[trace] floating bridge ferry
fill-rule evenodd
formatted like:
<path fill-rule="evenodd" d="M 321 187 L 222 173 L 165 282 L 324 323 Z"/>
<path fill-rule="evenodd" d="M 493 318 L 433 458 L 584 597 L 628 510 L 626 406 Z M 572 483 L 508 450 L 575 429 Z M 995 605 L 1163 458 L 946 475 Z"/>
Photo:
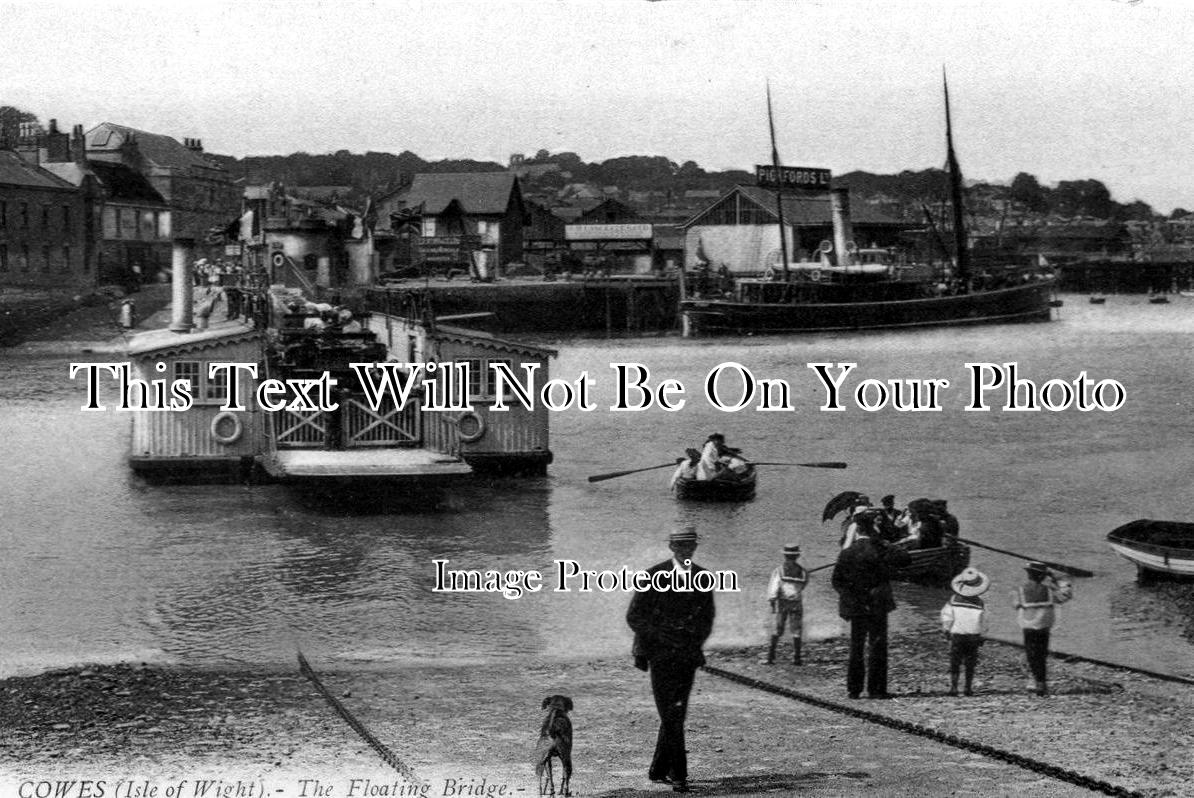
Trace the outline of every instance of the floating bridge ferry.
<path fill-rule="evenodd" d="M 291 290 L 279 287 L 261 292 L 247 314 L 211 324 L 194 324 L 189 274 L 179 273 L 176 254 L 173 320 L 169 328 L 134 335 L 128 350 L 132 376 L 149 384 L 152 380 L 185 381 L 193 401 L 185 409 L 133 411 L 130 468 L 145 475 L 180 480 L 216 477 L 353 487 L 382 482 L 411 486 L 438 485 L 476 473 L 543 474 L 552 459 L 547 408 L 505 401 L 505 409 L 495 411 L 497 385 L 490 364 L 501 362 L 520 375 L 524 364 L 535 364 L 537 377 L 546 379 L 553 350 L 508 340 L 436 320 L 427 313 L 370 313 L 356 318 L 332 317 Z M 381 397 L 362 381 L 388 371 L 413 382 L 402 402 L 394 391 Z M 409 374 L 419 364 L 441 364 L 455 368 L 429 366 L 418 375 Z M 454 396 L 454 406 L 436 410 L 447 396 Z"/>

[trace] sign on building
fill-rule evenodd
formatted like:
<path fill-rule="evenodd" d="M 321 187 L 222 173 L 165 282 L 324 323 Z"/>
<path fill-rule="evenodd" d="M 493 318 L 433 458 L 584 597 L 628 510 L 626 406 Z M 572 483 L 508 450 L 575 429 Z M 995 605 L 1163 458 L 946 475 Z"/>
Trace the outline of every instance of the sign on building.
<path fill-rule="evenodd" d="M 653 228 L 651 224 L 570 224 L 565 226 L 565 240 L 570 241 L 603 241 L 650 240 L 653 236 Z"/>
<path fill-rule="evenodd" d="M 774 190 L 792 189 L 806 191 L 829 191 L 831 183 L 831 170 L 818 168 L 781 166 L 777 168 L 771 165 L 756 165 L 756 182 L 759 187 Z"/>

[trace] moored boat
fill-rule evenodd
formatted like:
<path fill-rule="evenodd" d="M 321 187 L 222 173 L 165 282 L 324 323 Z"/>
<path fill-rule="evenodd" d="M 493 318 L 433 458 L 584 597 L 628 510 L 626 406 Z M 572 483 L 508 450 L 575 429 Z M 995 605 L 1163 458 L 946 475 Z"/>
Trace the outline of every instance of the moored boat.
<path fill-rule="evenodd" d="M 1194 577 L 1194 523 L 1140 519 L 1123 525 L 1108 533 L 1107 540 L 1112 550 L 1136 565 L 1138 581 L 1149 582 L 1156 575 Z"/>
<path fill-rule="evenodd" d="M 741 474 L 731 471 L 707 481 L 685 476 L 678 476 L 673 483 L 673 490 L 677 499 L 696 501 L 721 502 L 748 501 L 755 496 L 757 477 L 757 470 L 753 464 L 749 464 Z"/>
<path fill-rule="evenodd" d="M 1026 265 L 994 264 L 973 270 L 962 205 L 962 179 L 953 146 L 946 88 L 947 161 L 951 195 L 953 247 L 948 251 L 934 223 L 929 224 L 946 260 L 940 263 L 901 263 L 879 251 L 859 248 L 853 239 L 847 190 L 829 189 L 834 240 L 820 243 L 817 260 L 806 262 L 788 258 L 789 237 L 795 248 L 810 249 L 785 223 L 785 204 L 794 203 L 792 191 L 823 191 L 830 186 L 829 170 L 780 166 L 772 129 L 772 166 L 757 166 L 758 188 L 775 188 L 774 204 L 755 208 L 754 216 L 768 217 L 778 224 L 779 261 L 737 266 L 742 276 L 723 296 L 706 296 L 697 286 L 695 294 L 682 289 L 681 310 L 684 335 L 706 332 L 739 334 L 983 324 L 1050 320 L 1052 307 L 1060 307 L 1054 275 Z M 750 251 L 750 241 L 736 239 L 720 222 L 714 238 L 732 243 L 725 248 Z M 736 209 L 725 208 L 726 217 L 738 218 Z"/>

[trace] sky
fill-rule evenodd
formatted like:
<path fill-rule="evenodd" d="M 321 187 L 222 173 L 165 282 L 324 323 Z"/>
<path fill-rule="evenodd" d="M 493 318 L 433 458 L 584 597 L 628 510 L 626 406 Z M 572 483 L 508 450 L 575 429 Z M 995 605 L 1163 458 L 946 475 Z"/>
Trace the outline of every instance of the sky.
<path fill-rule="evenodd" d="M 1023 170 L 1050 186 L 1062 180 L 1100 179 L 1120 203 L 1140 199 L 1162 213 L 1194 205 L 1194 56 L 1194 4 L 1178 0 L 824 0 L 436 0 L 432 2 L 193 0 L 185 4 L 104 0 L 85 2 L 0 0 L 0 100 L 65 127 L 111 122 L 181 138 L 201 138 L 207 151 L 241 157 L 248 155 L 409 150 L 426 159 L 469 158 L 506 162 L 512 153 L 573 151 L 588 162 L 626 155 L 661 155 L 708 169 L 747 168 L 770 160 L 765 91 L 771 84 L 780 159 L 790 165 L 890 173 L 944 165 L 943 68 L 948 72 L 956 148 L 966 178 L 1006 182 Z"/>

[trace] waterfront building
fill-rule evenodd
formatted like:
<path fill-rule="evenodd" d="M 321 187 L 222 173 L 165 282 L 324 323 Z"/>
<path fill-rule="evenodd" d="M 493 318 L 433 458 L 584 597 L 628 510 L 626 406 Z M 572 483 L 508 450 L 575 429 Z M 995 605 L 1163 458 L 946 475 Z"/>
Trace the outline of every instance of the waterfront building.
<path fill-rule="evenodd" d="M 87 160 L 82 125 L 75 125 L 70 135 L 58 130 L 56 120 L 51 119 L 48 131 L 33 123 L 25 124 L 17 149 L 27 161 L 36 164 L 78 188 L 83 193 L 85 212 L 82 221 L 85 239 L 84 259 L 89 268 L 93 266 L 98 284 L 116 284 L 132 291 L 143 282 L 165 274 L 170 264 L 171 240 L 171 214 L 165 200 L 142 174 L 121 163 Z"/>
<path fill-rule="evenodd" d="M 780 211 L 775 192 L 754 186 L 737 185 L 709 207 L 692 216 L 682 225 L 685 231 L 685 267 L 692 269 L 703 261 L 718 267 L 724 264 L 732 272 L 762 272 L 766 265 L 779 263 L 780 244 L 778 223 Z M 797 261 L 809 259 L 823 242 L 834 240 L 832 211 L 829 197 L 825 194 L 783 195 L 782 212 L 790 260 Z M 865 248 L 883 248 L 899 244 L 904 231 L 920 226 L 898 221 L 864 204 L 852 208 L 851 217 L 855 245 Z"/>
<path fill-rule="evenodd" d="M 181 142 L 169 136 L 105 122 L 86 132 L 86 153 L 88 160 L 122 164 L 143 176 L 165 201 L 170 212 L 169 228 L 165 235 L 195 239 L 199 246 L 198 254 L 211 259 L 223 256 L 223 238 L 221 233 L 240 212 L 242 190 L 232 179 L 227 169 L 205 154 L 201 140 L 188 138 Z"/>
<path fill-rule="evenodd" d="M 249 186 L 244 190 L 238 237 L 242 248 L 243 265 L 249 270 L 268 269 L 271 281 L 303 288 L 314 296 L 316 287 L 323 289 L 373 284 L 375 277 L 369 253 L 357 253 L 368 240 L 367 231 L 361 229 L 361 214 L 343 207 L 300 196 L 301 190 L 290 189 L 278 182 L 260 186 Z"/>
<path fill-rule="evenodd" d="M 89 223 L 87 190 L 77 187 L 12 150 L 0 150 L 0 286 L 47 289 L 81 290 L 96 285 L 95 266 L 88 256 L 88 227 Z"/>
<path fill-rule="evenodd" d="M 498 172 L 415 174 L 411 183 L 379 199 L 376 206 L 379 253 L 383 236 L 394 243 L 380 258 L 382 272 L 389 265 L 412 265 L 446 271 L 459 270 L 484 276 L 486 272 L 523 258 L 523 229 L 527 221 L 527 212 L 518 179 L 513 172 Z M 418 219 L 418 234 L 402 237 L 400 228 Z"/>

